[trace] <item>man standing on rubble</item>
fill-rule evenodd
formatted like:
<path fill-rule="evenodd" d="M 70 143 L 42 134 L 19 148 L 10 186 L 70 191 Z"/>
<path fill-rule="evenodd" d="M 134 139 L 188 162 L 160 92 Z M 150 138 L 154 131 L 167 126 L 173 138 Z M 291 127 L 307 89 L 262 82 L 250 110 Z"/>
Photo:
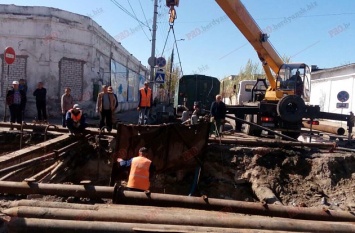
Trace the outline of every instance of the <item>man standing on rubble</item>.
<path fill-rule="evenodd" d="M 139 90 L 139 104 L 137 108 L 137 109 L 139 112 L 139 119 L 138 123 L 139 125 L 144 124 L 145 126 L 148 122 L 149 112 L 151 107 L 153 103 L 153 94 L 151 88 L 149 88 L 149 82 L 146 81 L 144 84 L 144 87 Z"/>
<path fill-rule="evenodd" d="M 150 178 L 152 174 L 155 170 L 155 166 L 153 165 L 151 160 L 147 158 L 148 154 L 148 149 L 145 147 L 143 147 L 139 149 L 139 154 L 138 156 L 128 160 L 124 160 L 120 158 L 117 159 L 117 161 L 120 165 L 122 167 L 130 167 L 130 171 L 127 186 L 128 190 L 135 191 L 145 191 L 149 190 L 150 186 Z"/>

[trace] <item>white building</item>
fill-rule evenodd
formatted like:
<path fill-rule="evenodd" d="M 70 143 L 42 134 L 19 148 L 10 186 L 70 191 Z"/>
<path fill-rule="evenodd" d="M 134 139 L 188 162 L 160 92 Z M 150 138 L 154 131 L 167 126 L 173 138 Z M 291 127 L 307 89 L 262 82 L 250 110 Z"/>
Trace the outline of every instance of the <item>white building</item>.
<path fill-rule="evenodd" d="M 0 4 L 0 48 L 4 49 L 8 46 L 13 47 L 16 53 L 16 59 L 13 64 L 7 65 L 4 60 L 4 52 L 0 52 L 1 60 L 0 75 L 0 116 L 3 117 L 6 92 L 13 80 L 25 79 L 28 86 L 26 116 L 35 118 L 36 114 L 35 100 L 32 94 L 38 82 L 42 81 L 47 91 L 47 108 L 49 116 L 60 116 L 60 99 L 65 87 L 70 87 L 76 103 L 80 104 L 90 117 L 94 115 L 97 94 L 103 84 L 112 85 L 120 103 L 117 111 L 121 111 L 135 108 L 138 103 L 138 90 L 143 84 L 148 74 L 147 68 L 131 54 L 118 42 L 89 17 L 53 8 L 43 7 L 31 7 Z"/>
<path fill-rule="evenodd" d="M 354 99 L 355 91 L 355 63 L 351 64 L 338 67 L 316 71 L 312 71 L 311 86 L 311 98 L 310 103 L 314 105 L 320 105 L 321 111 L 335 113 L 340 113 L 347 114 L 351 111 L 355 111 L 355 103 Z M 337 104 L 342 103 L 338 100 L 338 96 L 339 92 L 345 92 L 349 93 L 349 99 L 344 102 L 344 106 L 348 108 L 337 108 Z"/>

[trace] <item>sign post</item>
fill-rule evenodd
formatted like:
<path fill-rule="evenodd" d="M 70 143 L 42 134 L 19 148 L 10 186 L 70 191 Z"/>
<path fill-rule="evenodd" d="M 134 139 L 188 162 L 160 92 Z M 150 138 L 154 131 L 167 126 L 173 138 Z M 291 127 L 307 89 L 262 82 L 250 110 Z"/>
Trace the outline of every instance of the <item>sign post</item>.
<path fill-rule="evenodd" d="M 6 122 L 7 109 L 6 104 L 6 97 L 8 90 L 9 73 L 10 65 L 13 64 L 16 58 L 15 50 L 11 47 L 6 47 L 4 53 L 4 60 L 7 64 L 7 75 L 5 83 L 6 87 L 6 91 L 4 101 L 4 116 L 3 121 Z"/>
<path fill-rule="evenodd" d="M 155 80 L 156 83 L 162 83 L 162 85 L 165 81 L 165 73 L 163 69 L 158 69 L 160 70 L 156 71 Z"/>
<path fill-rule="evenodd" d="M 341 114 L 343 114 L 343 110 L 344 108 L 348 108 L 348 104 L 343 102 L 345 102 L 348 101 L 349 97 L 349 93 L 346 91 L 340 91 L 337 95 L 338 102 L 339 101 L 342 103 L 337 103 L 337 107 L 341 108 Z M 342 127 L 342 123 L 341 121 L 341 125 Z"/>

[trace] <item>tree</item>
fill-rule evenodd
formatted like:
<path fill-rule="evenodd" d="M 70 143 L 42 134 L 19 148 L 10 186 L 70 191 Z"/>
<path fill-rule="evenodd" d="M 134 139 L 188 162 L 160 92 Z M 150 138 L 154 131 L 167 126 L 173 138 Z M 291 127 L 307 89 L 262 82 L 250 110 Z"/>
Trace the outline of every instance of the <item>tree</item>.
<path fill-rule="evenodd" d="M 283 63 L 287 64 L 291 62 L 291 57 L 284 54 L 281 58 L 283 62 Z"/>
<path fill-rule="evenodd" d="M 257 79 L 258 75 L 260 75 L 261 72 L 259 66 L 260 63 L 259 62 L 255 62 L 255 63 L 250 59 L 249 59 L 244 67 L 241 67 L 240 71 L 238 76 L 239 76 L 237 81 L 246 80 L 253 80 Z"/>
<path fill-rule="evenodd" d="M 174 95 L 175 89 L 177 82 L 179 79 L 181 75 L 181 70 L 178 68 L 174 67 L 174 64 L 171 62 L 175 60 L 174 59 L 173 54 L 169 57 L 167 61 L 167 63 L 165 67 L 165 82 L 163 85 L 164 89 L 170 93 L 170 98 L 171 100 Z M 172 70 L 171 74 L 170 71 L 170 70 Z M 172 64 L 172 69 L 171 67 Z"/>

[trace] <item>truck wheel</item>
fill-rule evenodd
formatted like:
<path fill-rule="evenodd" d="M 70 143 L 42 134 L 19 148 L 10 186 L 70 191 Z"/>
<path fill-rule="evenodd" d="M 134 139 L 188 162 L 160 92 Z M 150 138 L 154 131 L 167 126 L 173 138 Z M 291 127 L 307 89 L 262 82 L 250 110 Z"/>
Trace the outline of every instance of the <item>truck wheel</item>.
<path fill-rule="evenodd" d="M 278 102 L 277 107 L 277 112 L 281 119 L 288 122 L 296 122 L 301 121 L 305 112 L 306 108 L 305 102 L 304 101 L 300 96 L 294 95 L 289 95 L 284 97 Z"/>
<path fill-rule="evenodd" d="M 243 132 L 248 135 L 259 136 L 261 135 L 262 131 L 261 129 L 255 126 L 247 124 L 243 124 Z M 257 120 L 255 119 L 257 116 L 254 117 L 254 115 L 248 114 L 247 116 L 246 114 L 245 120 L 249 122 L 256 123 L 257 123 Z"/>

